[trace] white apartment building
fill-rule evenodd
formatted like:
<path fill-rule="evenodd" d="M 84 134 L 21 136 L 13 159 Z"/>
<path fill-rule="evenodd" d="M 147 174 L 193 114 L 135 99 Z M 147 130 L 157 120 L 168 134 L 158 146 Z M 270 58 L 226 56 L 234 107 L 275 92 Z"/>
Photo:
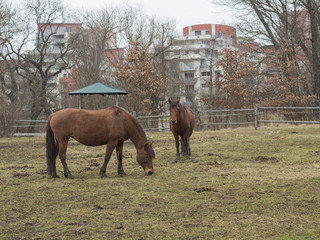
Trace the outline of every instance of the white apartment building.
<path fill-rule="evenodd" d="M 215 81 L 221 73 L 221 69 L 218 68 L 217 63 L 222 53 L 224 48 L 232 48 L 236 47 L 236 29 L 230 26 L 214 24 L 205 24 L 201 25 L 194 25 L 183 28 L 183 36 L 176 37 L 173 42 L 166 57 L 169 66 L 172 85 L 173 86 L 169 95 L 174 98 L 179 99 L 183 103 L 191 106 L 195 108 L 203 108 L 203 103 L 201 99 L 210 93 L 210 86 L 215 85 L 210 83 L 210 81 Z M 216 89 L 212 89 L 213 93 Z"/>

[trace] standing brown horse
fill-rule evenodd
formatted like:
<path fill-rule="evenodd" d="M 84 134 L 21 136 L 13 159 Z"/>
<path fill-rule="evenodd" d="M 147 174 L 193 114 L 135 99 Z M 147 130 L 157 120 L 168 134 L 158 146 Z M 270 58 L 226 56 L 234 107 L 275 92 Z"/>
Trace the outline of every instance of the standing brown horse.
<path fill-rule="evenodd" d="M 180 159 L 179 148 L 179 135 L 181 139 L 181 154 L 185 156 L 187 159 L 191 154 L 191 152 L 189 143 L 195 124 L 195 120 L 194 115 L 192 110 L 187 106 L 182 105 L 179 100 L 175 102 L 172 102 L 170 98 L 168 101 L 170 105 L 170 121 L 169 119 L 170 129 L 174 136 L 175 140 L 177 153 L 176 155 L 178 160 Z"/>
<path fill-rule="evenodd" d="M 153 171 L 153 165 L 152 160 L 155 156 L 152 146 L 152 143 L 148 143 L 145 133 L 141 126 L 134 117 L 125 110 L 118 107 L 110 107 L 106 109 L 93 111 L 77 109 L 66 109 L 58 111 L 50 116 L 47 126 L 46 140 L 47 160 L 47 169 L 49 177 L 58 177 L 56 171 L 56 157 L 59 156 L 64 169 L 64 175 L 68 178 L 73 178 L 66 163 L 66 157 L 67 145 L 70 137 L 75 139 L 80 143 L 89 146 L 98 146 L 107 144 L 106 152 L 103 165 L 100 171 L 100 177 L 106 177 L 106 168 L 113 151 L 116 148 L 118 163 L 118 174 L 121 176 L 126 176 L 122 166 L 122 152 L 124 141 L 130 139 L 133 143 L 137 152 L 137 161 L 142 167 L 147 175 L 152 175 Z"/>

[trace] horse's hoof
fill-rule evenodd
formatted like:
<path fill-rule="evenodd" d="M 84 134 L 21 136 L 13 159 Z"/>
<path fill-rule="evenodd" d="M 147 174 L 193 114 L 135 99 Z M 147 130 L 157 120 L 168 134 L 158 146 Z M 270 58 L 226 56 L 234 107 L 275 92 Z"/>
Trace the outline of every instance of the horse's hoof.
<path fill-rule="evenodd" d="M 124 172 L 118 174 L 120 175 L 118 176 L 122 177 L 126 177 L 128 175 Z"/>
<path fill-rule="evenodd" d="M 49 178 L 59 178 L 59 176 L 57 175 L 51 175 L 53 176 L 49 176 Z"/>
<path fill-rule="evenodd" d="M 106 174 L 103 174 L 101 173 L 99 174 L 101 178 L 106 178 Z"/>

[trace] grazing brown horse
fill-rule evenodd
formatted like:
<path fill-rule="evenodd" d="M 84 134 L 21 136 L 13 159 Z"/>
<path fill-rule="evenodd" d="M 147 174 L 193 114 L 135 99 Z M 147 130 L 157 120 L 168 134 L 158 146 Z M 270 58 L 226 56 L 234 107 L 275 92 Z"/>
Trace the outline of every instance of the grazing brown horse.
<path fill-rule="evenodd" d="M 68 178 L 73 178 L 66 163 L 66 157 L 67 145 L 70 137 L 75 139 L 80 143 L 89 146 L 94 146 L 107 145 L 104 163 L 100 170 L 100 177 L 106 177 L 106 168 L 113 151 L 116 148 L 118 163 L 118 174 L 121 176 L 126 176 L 122 166 L 122 152 L 124 141 L 130 139 L 133 143 L 137 152 L 137 161 L 142 167 L 147 175 L 152 175 L 153 171 L 153 165 L 152 160 L 155 156 L 151 143 L 148 142 L 144 131 L 136 119 L 125 110 L 118 107 L 110 107 L 106 109 L 93 111 L 77 109 L 66 109 L 55 112 L 49 118 L 47 126 L 46 140 L 47 160 L 47 169 L 49 177 L 58 177 L 56 171 L 56 157 L 59 156 L 64 169 L 64 175 Z"/>
<path fill-rule="evenodd" d="M 176 155 L 178 160 L 180 159 L 179 148 L 179 135 L 181 139 L 181 154 L 185 156 L 187 159 L 191 154 L 191 152 L 189 143 L 195 124 L 195 120 L 194 115 L 192 109 L 187 106 L 182 105 L 179 100 L 175 102 L 172 102 L 170 98 L 168 101 L 170 105 L 170 117 L 169 121 L 170 129 L 172 132 L 174 136 L 176 145 L 177 154 Z"/>

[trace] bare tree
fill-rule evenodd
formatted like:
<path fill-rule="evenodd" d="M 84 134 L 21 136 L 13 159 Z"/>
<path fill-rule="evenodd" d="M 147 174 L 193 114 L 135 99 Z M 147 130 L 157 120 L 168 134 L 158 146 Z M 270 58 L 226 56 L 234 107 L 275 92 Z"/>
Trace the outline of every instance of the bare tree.
<path fill-rule="evenodd" d="M 0 0 L 0 53 L 1 63 L 0 68 L 1 72 L 0 79 L 0 89 L 2 90 L 2 94 L 6 96 L 7 100 L 13 104 L 17 102 L 18 98 L 18 87 L 17 80 L 14 74 L 15 67 L 12 61 L 10 61 L 10 54 L 12 53 L 8 48 L 8 43 L 11 41 L 13 33 L 11 30 L 12 24 L 12 19 L 15 13 L 7 4 Z"/>
<path fill-rule="evenodd" d="M 222 4 L 244 11 L 245 15 L 241 24 L 239 24 L 240 30 L 247 36 L 252 36 L 264 43 L 271 43 L 277 52 L 280 52 L 286 55 L 279 55 L 279 61 L 294 61 L 295 67 L 287 78 L 291 78 L 293 73 L 298 78 L 303 78 L 306 86 L 311 82 L 313 87 L 310 92 L 307 88 L 302 90 L 307 94 L 313 94 L 320 97 L 320 70 L 319 59 L 320 53 L 319 34 L 320 19 L 319 21 L 320 2 L 317 0 L 278 0 L 274 1 L 254 0 L 226 0 Z M 290 51 L 281 51 L 281 49 L 287 49 L 289 47 Z M 217 4 L 222 1 L 212 1 Z"/>
<path fill-rule="evenodd" d="M 96 82 L 100 82 L 113 85 L 116 83 L 114 73 L 116 67 L 123 54 L 123 48 L 119 47 L 118 37 L 123 27 L 121 20 L 121 9 L 110 6 L 100 10 L 96 10 L 84 13 L 83 16 L 83 28 L 79 37 L 81 39 L 74 44 L 75 51 L 73 56 L 73 60 L 75 69 L 75 73 L 73 77 L 76 81 L 79 88 Z M 99 104 L 98 100 L 96 102 L 97 96 L 91 98 L 87 96 L 84 102 L 85 107 L 90 108 L 100 108 L 105 107 L 105 102 Z"/>
<path fill-rule="evenodd" d="M 123 82 L 126 87 L 126 91 L 131 92 L 127 99 L 126 105 L 127 105 L 129 111 L 135 111 L 138 115 L 149 114 L 158 114 L 159 112 L 158 104 L 160 99 L 164 99 L 161 95 L 162 92 L 161 89 L 163 86 L 163 80 L 161 76 L 156 72 L 154 63 L 150 60 L 152 56 L 148 53 L 148 48 L 142 45 L 138 42 L 131 42 L 125 61 L 119 65 L 116 75 L 117 75 L 118 80 Z"/>
<path fill-rule="evenodd" d="M 28 84 L 31 97 L 30 100 L 30 115 L 31 119 L 37 119 L 42 112 L 46 115 L 51 114 L 51 108 L 50 104 L 55 100 L 56 97 L 51 90 L 58 87 L 52 84 L 50 89 L 49 84 L 52 79 L 64 70 L 71 68 L 70 59 L 70 54 L 73 49 L 71 48 L 72 44 L 62 41 L 57 44 L 53 44 L 53 38 L 58 32 L 60 26 L 69 20 L 69 15 L 64 5 L 61 0 L 30 0 L 26 2 L 25 7 L 20 10 L 20 14 L 16 17 L 15 31 L 21 33 L 15 37 L 14 41 L 10 41 L 10 49 L 13 53 L 12 60 L 16 63 L 18 74 L 26 80 Z M 77 36 L 73 35 L 67 40 L 71 43 Z"/>
<path fill-rule="evenodd" d="M 163 80 L 163 85 L 161 89 L 163 92 L 158 95 L 163 97 L 159 102 L 159 112 L 164 113 L 167 109 L 166 105 L 167 103 L 167 97 L 172 86 L 172 80 L 170 75 L 170 71 L 169 64 L 167 64 L 168 60 L 167 60 L 166 56 L 171 45 L 172 45 L 173 39 L 175 32 L 175 25 L 176 27 L 175 21 L 171 20 L 167 20 L 163 21 L 154 19 L 153 24 L 154 22 L 155 28 L 154 26 L 155 31 L 154 36 L 152 47 L 153 50 L 152 57 L 155 63 L 156 70 Z"/>
<path fill-rule="evenodd" d="M 155 19 L 151 17 L 149 17 L 145 14 L 143 12 L 140 8 L 133 7 L 129 5 L 125 5 L 121 8 L 123 9 L 122 18 L 123 30 L 120 37 L 123 41 L 122 43 L 128 48 L 130 42 L 140 42 L 144 46 L 150 47 L 153 43 L 156 30 L 155 31 L 156 26 Z"/>
<path fill-rule="evenodd" d="M 122 41 L 122 45 L 127 49 L 129 42 L 139 42 L 142 47 L 146 47 L 147 51 L 150 55 L 152 61 L 158 74 L 161 76 L 163 85 L 159 89 L 159 95 L 163 98 L 156 101 L 160 112 L 164 112 L 166 109 L 166 100 L 165 98 L 171 86 L 172 80 L 169 75 L 169 65 L 167 62 L 166 55 L 170 46 L 172 45 L 173 36 L 175 35 L 175 30 L 176 24 L 174 20 L 170 19 L 163 20 L 155 16 L 148 16 L 143 13 L 141 9 L 132 7 L 128 5 L 123 6 L 122 16 L 123 30 L 119 36 Z"/>
<path fill-rule="evenodd" d="M 11 40 L 13 35 L 12 26 L 12 20 L 15 15 L 14 9 L 4 1 L 0 1 L 0 136 L 8 136 L 16 130 L 12 126 L 16 124 L 12 121 L 17 119 L 20 112 L 20 100 L 22 100 L 18 94 L 19 88 L 19 84 L 18 79 L 15 73 L 15 66 L 10 57 L 11 52 L 8 48 L 8 44 Z"/>
<path fill-rule="evenodd" d="M 319 99 L 320 95 L 320 2 L 317 0 L 301 0 L 301 3 L 304 8 L 307 9 L 310 19 L 311 39 L 307 39 L 311 41 L 311 48 L 309 48 L 305 45 L 301 43 L 301 46 L 306 56 L 308 56 L 309 60 L 312 64 L 313 74 L 312 79 L 313 77 L 313 85 L 314 93 Z"/>

